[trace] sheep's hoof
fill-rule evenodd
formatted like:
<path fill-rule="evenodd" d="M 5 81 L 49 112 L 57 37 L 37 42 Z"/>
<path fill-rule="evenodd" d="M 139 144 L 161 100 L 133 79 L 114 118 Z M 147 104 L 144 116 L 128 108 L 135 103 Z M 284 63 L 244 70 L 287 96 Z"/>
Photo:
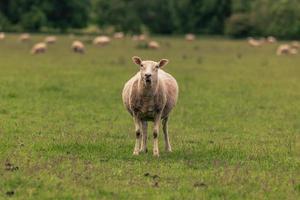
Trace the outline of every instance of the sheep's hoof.
<path fill-rule="evenodd" d="M 134 151 L 133 154 L 134 155 L 136 156 L 139 155 L 139 151 Z"/>
<path fill-rule="evenodd" d="M 154 151 L 153 154 L 154 155 L 152 156 L 159 157 L 159 152 L 158 151 Z"/>
<path fill-rule="evenodd" d="M 147 148 L 143 149 L 140 149 L 140 153 L 147 153 L 148 152 Z"/>
<path fill-rule="evenodd" d="M 171 153 L 172 151 L 171 147 L 170 149 L 166 149 L 166 152 Z"/>

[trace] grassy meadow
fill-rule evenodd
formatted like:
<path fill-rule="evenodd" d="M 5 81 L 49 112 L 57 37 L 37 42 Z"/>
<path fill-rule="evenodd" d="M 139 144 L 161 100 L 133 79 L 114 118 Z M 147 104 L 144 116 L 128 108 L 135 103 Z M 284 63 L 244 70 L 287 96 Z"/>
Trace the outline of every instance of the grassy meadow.
<path fill-rule="evenodd" d="M 4 41 L 0 41 L 0 199 L 163 199 L 300 199 L 300 55 L 277 57 L 275 53 L 278 44 L 269 44 L 256 48 L 251 47 L 243 40 L 231 40 L 220 38 L 200 38 L 193 42 L 188 42 L 179 37 L 154 37 L 163 46 L 158 50 L 137 49 L 135 43 L 128 38 L 123 40 L 113 40 L 110 46 L 97 47 L 90 44 L 91 38 L 83 36 L 78 38 L 86 42 L 86 55 L 73 54 L 70 49 L 72 39 L 68 36 L 59 36 L 56 44 L 50 45 L 47 54 L 33 56 L 29 53 L 31 46 L 45 37 L 41 35 L 34 35 L 31 42 L 21 43 L 17 41 L 17 35 L 10 34 Z M 133 55 L 152 60 L 167 58 L 171 61 L 163 68 L 177 79 L 180 89 L 179 101 L 170 118 L 169 130 L 173 153 L 164 152 L 163 134 L 160 130 L 160 158 L 152 157 L 152 128 L 148 131 L 149 139 L 148 148 L 150 152 L 136 157 L 132 155 L 135 139 L 133 120 L 124 108 L 121 99 L 121 93 L 124 83 L 139 70 L 130 60 Z"/>

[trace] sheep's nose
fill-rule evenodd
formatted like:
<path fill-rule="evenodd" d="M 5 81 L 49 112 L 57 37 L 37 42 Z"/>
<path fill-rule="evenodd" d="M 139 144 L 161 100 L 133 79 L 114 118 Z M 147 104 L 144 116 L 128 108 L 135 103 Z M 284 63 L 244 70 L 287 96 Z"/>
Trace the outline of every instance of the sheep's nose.
<path fill-rule="evenodd" d="M 151 76 L 151 74 L 145 74 L 146 79 L 147 78 L 150 78 Z"/>

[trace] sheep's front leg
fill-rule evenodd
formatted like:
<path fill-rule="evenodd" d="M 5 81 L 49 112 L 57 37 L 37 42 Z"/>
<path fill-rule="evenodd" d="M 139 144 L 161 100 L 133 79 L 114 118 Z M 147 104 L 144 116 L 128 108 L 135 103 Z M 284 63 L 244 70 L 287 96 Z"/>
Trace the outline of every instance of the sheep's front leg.
<path fill-rule="evenodd" d="M 134 117 L 135 128 L 136 140 L 135 146 L 134 148 L 133 155 L 139 155 L 139 152 L 141 144 L 141 137 L 142 139 L 141 130 L 141 121 L 136 117 Z"/>
<path fill-rule="evenodd" d="M 142 124 L 142 141 L 141 145 L 140 152 L 145 152 L 146 154 L 147 150 L 147 121 L 143 121 Z"/>
<path fill-rule="evenodd" d="M 168 152 L 172 152 L 172 151 L 169 139 L 168 128 L 168 117 L 164 119 L 163 119 L 162 123 L 163 127 L 163 130 L 165 142 L 165 150 Z"/>
<path fill-rule="evenodd" d="M 159 132 L 159 127 L 161 116 L 162 115 L 159 115 L 155 117 L 154 121 L 153 136 L 154 143 L 153 146 L 153 155 L 155 156 L 159 156 L 158 138 Z"/>

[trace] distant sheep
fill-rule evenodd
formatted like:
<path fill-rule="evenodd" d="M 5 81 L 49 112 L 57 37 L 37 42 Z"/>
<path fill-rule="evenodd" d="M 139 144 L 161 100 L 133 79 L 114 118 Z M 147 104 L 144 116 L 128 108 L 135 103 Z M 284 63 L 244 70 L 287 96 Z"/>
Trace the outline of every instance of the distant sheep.
<path fill-rule="evenodd" d="M 45 43 L 50 44 L 54 44 L 57 40 L 56 36 L 49 36 L 45 38 Z"/>
<path fill-rule="evenodd" d="M 290 50 L 290 54 L 294 55 L 298 54 L 298 49 L 294 48 L 291 48 Z"/>
<path fill-rule="evenodd" d="M 0 33 L 0 40 L 4 40 L 5 38 L 5 33 L 1 32 Z"/>
<path fill-rule="evenodd" d="M 94 45 L 104 46 L 109 44 L 111 41 L 111 39 L 107 36 L 99 36 L 95 38 L 93 42 Z"/>
<path fill-rule="evenodd" d="M 290 54 L 294 55 L 299 53 L 298 52 L 297 48 L 293 47 L 292 46 L 287 44 L 282 44 L 284 45 L 280 45 L 277 49 L 276 53 L 278 56 L 281 55 L 286 55 Z"/>
<path fill-rule="evenodd" d="M 155 41 L 150 41 L 148 44 L 148 48 L 151 49 L 159 49 L 160 47 L 159 43 Z"/>
<path fill-rule="evenodd" d="M 267 42 L 270 43 L 276 43 L 277 41 L 277 40 L 274 36 L 271 36 L 267 37 Z"/>
<path fill-rule="evenodd" d="M 249 38 L 248 39 L 248 43 L 250 46 L 257 47 L 261 46 L 263 43 L 263 41 L 261 40 L 257 40 L 251 37 Z"/>
<path fill-rule="evenodd" d="M 172 151 L 169 139 L 168 130 L 168 124 L 169 114 L 176 104 L 178 96 L 178 86 L 176 80 L 169 74 L 160 69 L 168 63 L 168 59 L 162 59 L 158 62 L 150 61 L 143 61 L 138 57 L 132 57 L 134 63 L 139 66 L 140 71 L 127 82 L 124 86 L 122 94 L 123 103 L 128 111 L 134 119 L 135 127 L 136 141 L 133 153 L 133 155 L 137 155 L 142 152 L 147 152 L 147 125 L 148 121 L 154 121 L 153 136 L 154 140 L 153 151 L 153 156 L 159 156 L 158 140 L 159 128 L 161 122 L 162 122 L 166 151 L 170 152 Z"/>
<path fill-rule="evenodd" d="M 196 37 L 194 36 L 196 35 L 190 33 L 185 35 L 185 39 L 188 41 L 194 41 Z"/>
<path fill-rule="evenodd" d="M 291 43 L 291 47 L 295 49 L 299 49 L 300 47 L 300 43 L 298 41 L 294 41 Z"/>
<path fill-rule="evenodd" d="M 47 44 L 43 42 L 35 44 L 31 50 L 31 53 L 34 54 L 38 54 L 45 53 L 47 49 Z"/>
<path fill-rule="evenodd" d="M 85 52 L 85 48 L 84 44 L 80 41 L 75 41 L 73 42 L 71 47 L 74 52 L 77 53 L 84 54 Z"/>
<path fill-rule="evenodd" d="M 30 40 L 31 38 L 29 34 L 28 33 L 24 33 L 20 35 L 19 39 L 21 42 L 25 42 Z"/>
<path fill-rule="evenodd" d="M 142 35 L 133 35 L 132 40 L 135 41 L 145 41 L 147 38 L 148 37 L 144 34 L 140 34 Z"/>
<path fill-rule="evenodd" d="M 120 39 L 124 38 L 124 33 L 122 32 L 118 32 L 114 33 L 114 38 L 116 39 Z"/>

